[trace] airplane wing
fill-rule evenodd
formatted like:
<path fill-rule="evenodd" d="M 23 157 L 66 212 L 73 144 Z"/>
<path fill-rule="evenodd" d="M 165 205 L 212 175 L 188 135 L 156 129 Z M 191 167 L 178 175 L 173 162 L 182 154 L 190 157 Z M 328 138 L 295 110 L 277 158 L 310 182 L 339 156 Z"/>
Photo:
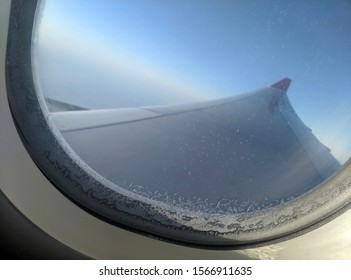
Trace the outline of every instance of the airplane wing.
<path fill-rule="evenodd" d="M 292 107 L 286 93 L 292 80 L 285 78 L 271 86 L 238 96 L 186 105 L 98 110 L 82 110 L 50 113 L 66 140 L 84 161 L 107 179 L 125 188 L 148 197 L 170 203 L 182 203 L 191 207 L 211 209 L 215 211 L 250 211 L 268 204 L 275 205 L 304 193 L 322 182 L 336 171 L 340 165 L 330 152 L 300 119 Z"/>
<path fill-rule="evenodd" d="M 50 112 L 71 111 L 86 110 L 88 109 L 82 107 L 71 104 L 54 99 L 47 97 L 45 99 L 47 105 Z"/>

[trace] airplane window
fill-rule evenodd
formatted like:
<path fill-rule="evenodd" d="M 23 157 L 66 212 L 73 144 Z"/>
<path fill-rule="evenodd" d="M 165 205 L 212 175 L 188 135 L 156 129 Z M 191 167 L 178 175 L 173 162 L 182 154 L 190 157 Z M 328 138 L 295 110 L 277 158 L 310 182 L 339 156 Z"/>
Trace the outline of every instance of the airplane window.
<path fill-rule="evenodd" d="M 308 214 L 322 207 L 335 187 L 331 182 L 336 175 L 343 176 L 351 154 L 350 108 L 351 36 L 351 3 L 345 0 L 331 1 L 183 1 L 130 0 L 122 1 L 89 1 L 48 0 L 38 1 L 30 47 L 33 87 L 43 119 L 49 129 L 45 133 L 48 143 L 41 139 L 36 146 L 41 150 L 42 170 L 61 191 L 78 204 L 113 223 L 168 239 L 206 246 L 222 246 L 252 243 L 284 236 L 315 222 L 316 216 L 307 219 Z M 295 222 L 301 215 L 300 226 Z"/>

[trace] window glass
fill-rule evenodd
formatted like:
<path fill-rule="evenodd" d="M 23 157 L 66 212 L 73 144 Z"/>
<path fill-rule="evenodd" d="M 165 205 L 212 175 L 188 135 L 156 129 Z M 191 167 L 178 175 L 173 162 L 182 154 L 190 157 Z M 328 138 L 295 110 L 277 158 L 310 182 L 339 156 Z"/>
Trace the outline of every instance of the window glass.
<path fill-rule="evenodd" d="M 126 0 L 115 1 L 77 0 L 47 0 L 41 2 L 33 39 L 33 52 L 38 93 L 44 96 L 50 117 L 74 151 L 86 164 L 113 184 L 134 194 L 169 205 L 201 213 L 228 214 L 251 212 L 269 208 L 294 199 L 317 187 L 341 168 L 350 157 L 351 151 L 351 80 L 348 76 L 351 72 L 351 4 L 347 0 L 327 1 L 186 1 Z"/>

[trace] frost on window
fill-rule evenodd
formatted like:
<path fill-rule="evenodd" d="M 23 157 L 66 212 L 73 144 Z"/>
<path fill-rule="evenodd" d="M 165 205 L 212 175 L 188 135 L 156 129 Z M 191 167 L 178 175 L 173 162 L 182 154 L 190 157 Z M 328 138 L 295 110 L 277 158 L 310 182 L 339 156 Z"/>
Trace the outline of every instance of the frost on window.
<path fill-rule="evenodd" d="M 38 87 L 46 99 L 49 119 L 53 121 L 77 156 L 96 172 L 113 184 L 140 197 L 184 210 L 212 214 L 237 214 L 270 208 L 292 200 L 314 189 L 337 171 L 349 159 L 351 152 L 350 114 L 351 60 L 349 48 L 351 41 L 351 9 L 349 1 L 311 2 L 241 1 L 221 2 L 208 0 L 198 5 L 197 1 L 62 1 L 46 0 L 42 5 L 33 42 Z"/>

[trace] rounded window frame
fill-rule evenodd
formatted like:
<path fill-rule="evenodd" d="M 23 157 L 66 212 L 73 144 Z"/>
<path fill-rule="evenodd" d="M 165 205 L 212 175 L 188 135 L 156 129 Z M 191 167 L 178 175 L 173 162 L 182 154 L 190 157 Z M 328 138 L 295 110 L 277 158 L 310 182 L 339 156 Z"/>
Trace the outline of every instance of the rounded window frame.
<path fill-rule="evenodd" d="M 265 245 L 269 243 L 274 243 L 295 237 L 322 225 L 331 220 L 350 208 L 351 204 L 351 159 L 346 163 L 339 172 L 309 192 L 293 200 L 271 208 L 250 213 L 233 214 L 233 223 L 229 226 L 221 223 L 221 217 L 211 214 L 204 217 L 191 216 L 185 211 L 175 208 L 159 209 L 145 199 L 137 199 L 135 195 L 131 196 L 128 191 L 117 192 L 106 186 L 111 183 L 98 174 L 83 162 L 69 146 L 45 111 L 44 101 L 37 92 L 37 87 L 33 73 L 33 55 L 32 50 L 33 30 L 40 0 L 12 0 L 11 7 L 6 58 L 6 84 L 9 103 L 15 124 L 23 143 L 34 162 L 51 183 L 62 193 L 73 202 L 91 214 L 114 225 L 139 233 L 175 243 L 197 247 L 219 249 L 235 249 Z M 203 229 L 195 229 L 183 222 L 197 217 L 205 223 Z M 211 229 L 210 224 L 227 227 L 228 231 L 222 232 Z"/>

